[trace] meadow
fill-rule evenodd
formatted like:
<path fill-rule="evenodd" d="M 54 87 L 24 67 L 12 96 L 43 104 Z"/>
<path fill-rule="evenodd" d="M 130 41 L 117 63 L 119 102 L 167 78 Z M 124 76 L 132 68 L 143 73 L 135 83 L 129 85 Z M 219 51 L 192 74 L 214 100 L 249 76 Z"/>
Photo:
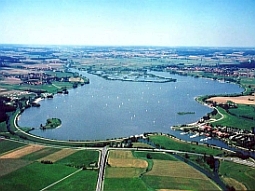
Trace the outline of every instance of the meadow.
<path fill-rule="evenodd" d="M 229 112 L 233 112 L 236 114 L 234 115 L 230 115 L 232 114 L 225 112 L 227 111 L 220 107 L 217 107 L 217 108 L 219 111 L 224 117 L 218 121 L 212 122 L 210 123 L 214 126 L 227 126 L 242 129 L 251 130 L 251 127 L 254 127 L 255 122 L 254 121 L 254 120 L 247 119 L 240 117 L 239 117 L 235 115 L 239 115 L 244 112 L 242 108 L 238 110 L 232 110 Z M 241 124 L 243 125 L 240 125 Z"/>
<path fill-rule="evenodd" d="M 247 190 L 255 190 L 255 183 L 254 185 L 255 177 L 255 169 L 244 165 L 238 164 L 231 162 L 226 161 L 222 161 L 220 167 L 219 172 L 226 184 L 227 184 L 231 183 L 233 187 L 237 190 L 244 190 L 243 184 L 245 186 Z M 231 180 L 232 178 L 232 182 Z"/>

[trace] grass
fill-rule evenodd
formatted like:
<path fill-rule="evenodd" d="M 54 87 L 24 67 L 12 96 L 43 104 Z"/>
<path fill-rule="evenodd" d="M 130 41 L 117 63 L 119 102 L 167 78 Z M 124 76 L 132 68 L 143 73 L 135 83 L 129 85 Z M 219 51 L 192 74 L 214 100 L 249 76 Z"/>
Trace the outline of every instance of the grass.
<path fill-rule="evenodd" d="M 229 108 L 229 112 L 233 115 L 237 115 L 235 116 L 241 117 L 245 116 L 250 118 L 254 118 L 252 119 L 255 120 L 255 106 L 250 105 L 246 105 L 238 104 L 238 108 L 230 109 Z M 255 121 L 254 122 L 255 124 Z"/>
<path fill-rule="evenodd" d="M 224 177 L 228 178 L 232 178 L 241 183 L 245 185 L 248 190 L 255 190 L 255 183 L 254 185 L 255 179 L 255 169 L 244 165 L 238 164 L 231 162 L 226 161 L 222 161 L 220 165 L 219 173 Z M 232 186 L 231 184 L 230 186 Z"/>
<path fill-rule="evenodd" d="M 2 176 L 17 170 L 18 169 L 30 164 L 31 162 L 26 160 L 18 159 L 14 159 L 10 158 L 2 159 L 1 157 L 0 162 L 0 185 L 1 183 L 1 176 Z"/>
<path fill-rule="evenodd" d="M 68 164 L 72 166 L 83 166 L 81 165 L 89 166 L 90 163 L 96 162 L 98 161 L 99 153 L 98 151 L 88 150 L 82 150 L 84 151 L 79 151 L 66 157 L 62 159 L 57 161 L 57 163 Z"/>
<path fill-rule="evenodd" d="M 218 187 L 209 180 L 198 180 L 190 178 L 171 177 L 153 176 L 143 176 L 142 179 L 149 188 L 156 190 L 160 189 L 179 190 L 220 190 Z"/>
<path fill-rule="evenodd" d="M 223 109 L 221 107 L 217 107 L 220 113 L 224 115 L 224 118 L 220 120 L 215 122 L 211 122 L 212 125 L 215 126 L 225 126 L 237 128 L 242 129 L 251 130 L 251 127 L 254 127 L 254 123 L 255 124 L 254 120 L 250 120 L 242 118 L 232 115 L 228 113 Z M 243 125 L 240 125 L 241 124 Z"/>
<path fill-rule="evenodd" d="M 104 184 L 104 191 L 141 191 L 148 190 L 147 187 L 143 181 L 139 178 L 135 177 L 136 178 L 106 178 Z"/>
<path fill-rule="evenodd" d="M 138 158 L 147 159 L 147 155 L 149 154 L 152 160 L 153 159 L 166 160 L 176 161 L 179 159 L 177 159 L 173 156 L 169 154 L 162 153 L 156 152 L 147 152 L 135 151 L 134 150 L 133 155 Z"/>
<path fill-rule="evenodd" d="M 1 177 L 0 182 L 0 189 L 1 191 L 22 190 L 27 190 L 31 191 L 35 190 L 37 191 L 49 185 L 74 172 L 77 169 L 57 164 L 43 164 L 38 162 L 34 162 L 34 163 L 19 169 Z"/>
<path fill-rule="evenodd" d="M 154 148 L 154 147 L 145 143 L 135 142 L 133 144 L 132 142 L 132 147 L 135 148 Z"/>
<path fill-rule="evenodd" d="M 184 142 L 179 141 L 166 136 L 154 135 L 149 137 L 150 139 L 150 141 L 154 142 L 154 143 L 159 145 L 163 148 L 167 149 L 183 151 L 200 153 L 203 154 L 205 153 L 211 155 L 209 154 L 216 155 L 221 154 L 224 152 L 218 149 L 214 149 L 210 147 L 199 145 L 192 144 L 188 144 Z"/>
<path fill-rule="evenodd" d="M 76 175 L 71 176 L 68 178 L 49 188 L 49 190 L 54 191 L 68 191 L 72 190 L 79 191 L 89 191 L 94 190 L 96 189 L 97 179 L 97 171 L 81 171 L 75 174 Z"/>
<path fill-rule="evenodd" d="M 25 144 L 17 142 L 15 142 L 7 140 L 0 140 L 0 154 L 7 152 L 20 147 L 25 146 Z"/>
<path fill-rule="evenodd" d="M 135 168 L 119 167 L 108 167 L 106 170 L 106 177 L 109 178 L 126 178 L 139 177 L 143 172 L 144 174 L 145 170 L 144 168 Z"/>
<path fill-rule="evenodd" d="M 0 132 L 6 132 L 7 130 L 6 122 L 4 121 L 5 122 L 0 122 Z"/>

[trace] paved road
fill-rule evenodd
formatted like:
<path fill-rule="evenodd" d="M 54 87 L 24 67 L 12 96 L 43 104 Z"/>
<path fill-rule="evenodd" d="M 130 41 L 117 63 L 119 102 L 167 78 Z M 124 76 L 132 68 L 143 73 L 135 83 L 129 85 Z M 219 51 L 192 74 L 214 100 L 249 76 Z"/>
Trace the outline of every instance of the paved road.
<path fill-rule="evenodd" d="M 104 147 L 101 152 L 100 164 L 99 168 L 99 172 L 97 184 L 96 191 L 101 191 L 103 186 L 104 172 L 106 159 L 107 155 L 108 149 L 107 147 Z"/>

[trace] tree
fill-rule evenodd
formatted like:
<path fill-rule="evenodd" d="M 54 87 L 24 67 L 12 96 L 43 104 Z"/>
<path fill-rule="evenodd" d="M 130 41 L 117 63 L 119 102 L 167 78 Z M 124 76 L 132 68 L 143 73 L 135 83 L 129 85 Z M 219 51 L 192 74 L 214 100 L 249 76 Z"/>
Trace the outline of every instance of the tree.
<path fill-rule="evenodd" d="M 150 153 L 147 153 L 146 157 L 148 158 L 146 159 L 152 159 L 152 157 Z"/>

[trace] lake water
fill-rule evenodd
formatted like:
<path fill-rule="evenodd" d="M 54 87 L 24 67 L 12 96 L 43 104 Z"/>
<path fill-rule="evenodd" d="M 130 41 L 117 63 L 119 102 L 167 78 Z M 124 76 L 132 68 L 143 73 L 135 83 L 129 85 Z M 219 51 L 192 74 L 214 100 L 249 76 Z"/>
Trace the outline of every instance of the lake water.
<path fill-rule="evenodd" d="M 36 129 L 30 133 L 40 136 L 52 139 L 65 140 L 103 140 L 111 138 L 125 137 L 146 132 L 162 132 L 180 136 L 180 132 L 173 131 L 170 127 L 174 125 L 189 123 L 195 122 L 207 113 L 211 111 L 211 109 L 195 101 L 195 97 L 200 95 L 215 94 L 225 94 L 238 93 L 243 90 L 238 85 L 227 83 L 222 83 L 208 79 L 197 78 L 174 75 L 162 72 L 157 72 L 158 75 L 169 77 L 176 78 L 178 82 L 162 83 L 130 82 L 116 81 L 109 81 L 94 75 L 83 72 L 90 80 L 90 84 L 70 90 L 68 95 L 56 94 L 53 99 L 48 99 L 40 101 L 41 107 L 27 108 L 19 118 L 18 125 L 22 127 L 33 127 Z M 43 131 L 39 129 L 40 124 L 45 124 L 46 120 L 53 117 L 62 119 L 62 126 L 56 129 Z M 177 112 L 195 112 L 195 114 L 183 115 L 178 115 Z"/>

